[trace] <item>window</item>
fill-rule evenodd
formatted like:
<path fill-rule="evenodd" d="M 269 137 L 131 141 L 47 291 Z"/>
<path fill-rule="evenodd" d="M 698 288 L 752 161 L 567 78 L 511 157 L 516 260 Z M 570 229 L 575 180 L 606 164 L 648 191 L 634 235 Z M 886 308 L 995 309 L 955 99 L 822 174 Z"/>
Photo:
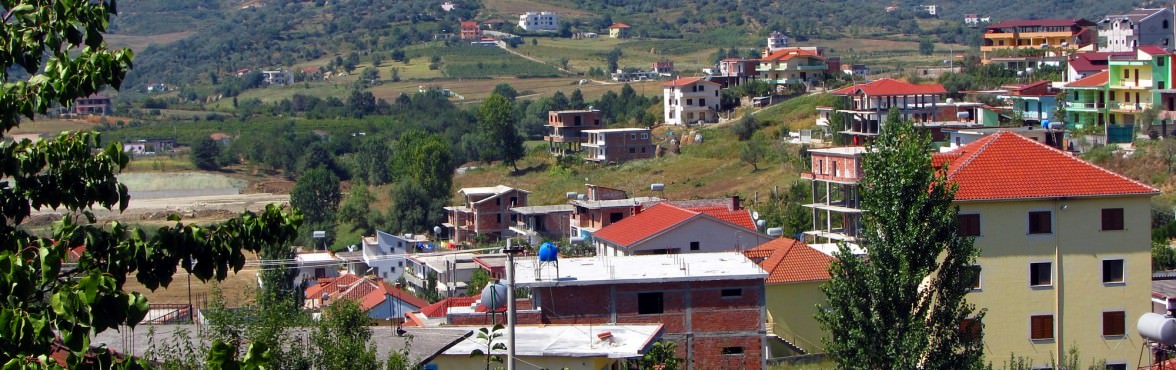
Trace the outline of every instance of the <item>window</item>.
<path fill-rule="evenodd" d="M 1034 211 L 1028 213 L 1029 230 L 1029 234 L 1048 234 L 1052 232 L 1051 217 L 1051 211 Z"/>
<path fill-rule="evenodd" d="M 743 355 L 744 353 L 744 348 L 742 347 L 724 347 L 722 350 L 722 354 L 725 355 Z"/>
<path fill-rule="evenodd" d="M 640 136 L 641 139 L 647 139 L 649 138 L 648 133 L 642 133 Z"/>
<path fill-rule="evenodd" d="M 1125 336 L 1125 311 L 1110 311 L 1102 313 L 1102 336 Z"/>
<path fill-rule="evenodd" d="M 1123 72 L 1123 78 L 1128 79 L 1126 78 L 1130 78 L 1130 69 L 1124 69 Z"/>
<path fill-rule="evenodd" d="M 653 293 L 638 293 L 638 314 L 659 314 L 663 313 L 664 306 L 663 297 L 663 293 L 659 292 Z"/>
<path fill-rule="evenodd" d="M 687 101 L 686 105 L 688 106 L 693 105 L 693 99 L 687 99 Z"/>
<path fill-rule="evenodd" d="M 1107 370 L 1127 370 L 1127 364 L 1107 364 L 1105 368 Z"/>
<path fill-rule="evenodd" d="M 980 236 L 980 214 L 959 214 L 957 217 L 958 226 L 957 233 L 961 236 Z"/>
<path fill-rule="evenodd" d="M 740 297 L 742 296 L 742 288 L 734 288 L 730 289 L 721 289 L 721 296 L 725 298 L 729 298 Z"/>
<path fill-rule="evenodd" d="M 501 223 L 502 221 L 502 215 L 500 214 L 496 214 L 496 221 L 497 223 Z"/>
<path fill-rule="evenodd" d="M 699 102 L 699 106 L 704 106 L 705 108 L 706 104 L 705 101 L 707 101 L 703 98 L 700 98 Z"/>
<path fill-rule="evenodd" d="M 1118 230 L 1124 230 L 1124 212 L 1123 208 L 1105 208 L 1101 210 L 1101 223 L 1103 231 Z"/>
<path fill-rule="evenodd" d="M 1124 283 L 1124 259 L 1107 259 L 1102 261 L 1102 283 Z"/>
<path fill-rule="evenodd" d="M 1054 323 L 1054 318 L 1052 314 L 1047 315 L 1037 315 L 1031 316 L 1031 325 L 1030 340 L 1050 340 L 1054 339 L 1054 331 L 1053 327 Z"/>
<path fill-rule="evenodd" d="M 961 338 L 964 343 L 971 343 L 980 338 L 981 330 L 982 327 L 979 319 L 965 319 L 961 321 L 959 327 L 961 334 Z"/>
<path fill-rule="evenodd" d="M 695 251 L 700 250 L 700 242 L 696 241 L 692 241 L 691 243 L 690 241 L 690 250 Z"/>
<path fill-rule="evenodd" d="M 982 285 L 981 280 L 982 267 L 978 265 L 974 265 L 966 267 L 965 273 L 970 282 L 968 286 L 972 289 L 975 290 L 981 289 Z"/>
<path fill-rule="evenodd" d="M 1039 286 L 1052 286 L 1052 262 L 1037 262 L 1030 264 L 1030 286 L 1036 287 Z"/>

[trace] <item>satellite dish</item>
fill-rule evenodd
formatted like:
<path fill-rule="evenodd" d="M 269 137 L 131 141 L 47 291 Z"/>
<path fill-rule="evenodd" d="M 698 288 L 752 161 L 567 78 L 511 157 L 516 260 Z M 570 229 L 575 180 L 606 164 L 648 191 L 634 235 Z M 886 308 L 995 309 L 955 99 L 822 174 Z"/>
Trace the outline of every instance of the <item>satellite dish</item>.
<path fill-rule="evenodd" d="M 442 231 L 442 228 L 439 226 L 434 226 L 433 229 L 434 235 L 440 235 Z"/>
<path fill-rule="evenodd" d="M 508 287 L 500 282 L 494 282 L 486 286 L 481 293 L 481 306 L 486 308 L 489 311 L 495 311 L 500 310 L 505 307 Z"/>
<path fill-rule="evenodd" d="M 549 242 L 545 242 L 540 245 L 539 251 L 539 262 L 557 262 L 559 250 L 557 246 Z"/>
<path fill-rule="evenodd" d="M 766 227 L 766 220 L 757 220 L 756 223 L 757 228 L 763 228 L 765 225 Z"/>
<path fill-rule="evenodd" d="M 752 211 L 751 216 L 753 220 L 759 220 L 760 216 L 760 215 L 758 212 L 754 211 Z"/>

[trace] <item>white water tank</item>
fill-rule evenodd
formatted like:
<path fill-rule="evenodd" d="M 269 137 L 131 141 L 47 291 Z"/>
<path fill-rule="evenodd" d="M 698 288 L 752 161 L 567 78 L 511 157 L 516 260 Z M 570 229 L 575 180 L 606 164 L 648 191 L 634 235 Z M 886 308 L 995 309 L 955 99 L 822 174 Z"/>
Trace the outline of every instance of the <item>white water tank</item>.
<path fill-rule="evenodd" d="M 1176 344 L 1176 319 L 1161 314 L 1153 313 L 1145 313 L 1139 319 L 1137 323 L 1137 329 L 1141 336 L 1148 339 L 1162 344 L 1169 345 Z"/>

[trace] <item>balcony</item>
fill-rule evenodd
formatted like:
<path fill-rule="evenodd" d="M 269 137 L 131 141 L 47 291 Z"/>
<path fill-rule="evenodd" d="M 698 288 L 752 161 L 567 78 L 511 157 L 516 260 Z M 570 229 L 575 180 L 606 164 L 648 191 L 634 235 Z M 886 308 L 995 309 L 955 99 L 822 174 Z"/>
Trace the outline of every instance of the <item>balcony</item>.
<path fill-rule="evenodd" d="M 1072 111 L 1087 111 L 1092 112 L 1096 111 L 1105 107 L 1105 105 L 1091 102 L 1070 102 L 1066 104 L 1066 109 Z"/>
<path fill-rule="evenodd" d="M 828 66 L 822 65 L 802 65 L 795 68 L 798 70 L 805 71 L 809 71 L 826 70 Z"/>
<path fill-rule="evenodd" d="M 1120 81 L 1120 84 L 1116 85 L 1111 85 L 1109 89 L 1128 90 L 1149 90 L 1153 88 L 1153 84 L 1152 81 L 1142 81 L 1138 83 L 1125 81 Z"/>
<path fill-rule="evenodd" d="M 1109 109 L 1113 111 L 1120 112 L 1138 112 L 1149 109 L 1153 105 L 1150 103 L 1138 103 L 1116 102 L 1112 102 L 1107 105 Z"/>

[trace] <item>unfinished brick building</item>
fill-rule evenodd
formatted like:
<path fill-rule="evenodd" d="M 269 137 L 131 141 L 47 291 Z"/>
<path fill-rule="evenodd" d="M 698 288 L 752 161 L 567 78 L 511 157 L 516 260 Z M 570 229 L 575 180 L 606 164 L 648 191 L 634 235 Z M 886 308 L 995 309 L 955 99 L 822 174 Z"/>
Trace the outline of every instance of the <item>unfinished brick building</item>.
<path fill-rule="evenodd" d="M 720 253 L 572 258 L 560 260 L 558 270 L 552 265 L 539 266 L 537 259 L 525 258 L 516 262 L 516 283 L 518 287 L 530 288 L 533 307 L 539 310 L 539 319 L 545 324 L 660 323 L 664 325 L 664 339 L 678 342 L 678 356 L 685 359 L 690 369 L 761 369 L 765 367 L 763 349 L 765 345 L 765 312 L 764 279 L 767 275 L 760 267 L 739 253 Z"/>

